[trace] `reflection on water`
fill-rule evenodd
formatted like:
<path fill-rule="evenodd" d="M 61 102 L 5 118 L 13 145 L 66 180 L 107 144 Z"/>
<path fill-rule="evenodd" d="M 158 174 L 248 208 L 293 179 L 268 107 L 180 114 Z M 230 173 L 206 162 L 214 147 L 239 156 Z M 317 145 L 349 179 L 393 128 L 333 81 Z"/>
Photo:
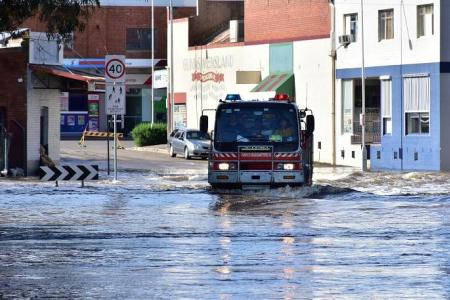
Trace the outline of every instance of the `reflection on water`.
<path fill-rule="evenodd" d="M 314 187 L 302 189 L 287 188 L 253 192 L 222 191 L 218 193 L 210 191 L 204 178 L 189 176 L 187 182 L 174 177 L 130 173 L 128 179 L 112 185 L 108 182 L 91 183 L 86 190 L 68 182 L 59 189 L 31 182 L 2 182 L 0 189 L 0 298 L 52 298 L 215 299 L 395 299 L 399 298 L 450 299 L 450 198 L 448 194 L 450 183 L 448 174 L 424 173 L 391 174 L 379 173 L 361 173 L 346 169 L 333 171 L 322 168 L 317 171 Z"/>

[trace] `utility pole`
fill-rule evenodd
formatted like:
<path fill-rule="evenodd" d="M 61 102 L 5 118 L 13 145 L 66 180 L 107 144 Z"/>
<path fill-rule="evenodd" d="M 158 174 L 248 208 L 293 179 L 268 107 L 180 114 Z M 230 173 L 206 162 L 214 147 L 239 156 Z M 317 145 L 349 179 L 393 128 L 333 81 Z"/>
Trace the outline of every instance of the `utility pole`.
<path fill-rule="evenodd" d="M 152 41 L 151 42 L 151 49 L 152 53 L 151 54 L 152 71 L 151 77 L 152 75 L 151 86 L 151 123 L 153 126 L 154 120 L 154 75 L 155 67 L 154 69 L 155 64 L 154 60 L 155 60 L 154 54 L 155 50 L 155 46 L 154 39 L 155 35 L 154 34 L 154 0 L 152 0 L 151 3 L 151 28 L 152 32 L 151 37 Z"/>
<path fill-rule="evenodd" d="M 171 111 L 171 130 L 175 130 L 174 111 L 174 61 L 173 63 L 174 58 L 173 51 L 174 53 L 174 48 L 173 44 L 174 40 L 173 35 L 173 5 L 172 0 L 170 0 L 169 4 L 170 6 L 169 10 L 170 16 L 170 46 L 171 44 L 170 51 L 170 89 Z"/>
<path fill-rule="evenodd" d="M 362 164 L 361 168 L 362 172 L 367 171 L 367 153 L 365 139 L 365 110 L 366 112 L 365 101 L 365 59 L 364 36 L 364 7 L 363 0 L 361 0 L 361 34 L 362 56 L 361 74 L 362 90 L 362 111 L 360 116 L 360 120 L 362 131 L 361 135 L 362 153 Z"/>

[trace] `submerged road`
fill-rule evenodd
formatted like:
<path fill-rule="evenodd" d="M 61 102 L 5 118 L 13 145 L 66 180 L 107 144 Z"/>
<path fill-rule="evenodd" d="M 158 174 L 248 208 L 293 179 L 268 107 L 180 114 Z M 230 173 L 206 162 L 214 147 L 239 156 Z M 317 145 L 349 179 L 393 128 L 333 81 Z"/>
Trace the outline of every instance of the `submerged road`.
<path fill-rule="evenodd" d="M 450 174 L 422 173 L 361 173 L 345 168 L 317 168 L 313 187 L 301 189 L 287 188 L 255 192 L 211 191 L 206 183 L 205 161 L 187 162 L 181 159 L 165 161 L 152 154 L 155 161 L 146 163 L 161 167 L 161 171 L 121 171 L 119 182 L 113 182 L 102 173 L 102 181 L 88 183 L 84 190 L 76 183 L 62 183 L 58 189 L 51 184 L 32 181 L 0 181 L 0 298 L 191 299 L 445 299 L 450 298 Z M 80 158 L 69 157 L 67 149 L 65 158 L 73 161 Z M 192 163 L 188 171 L 183 170 L 185 163 Z"/>

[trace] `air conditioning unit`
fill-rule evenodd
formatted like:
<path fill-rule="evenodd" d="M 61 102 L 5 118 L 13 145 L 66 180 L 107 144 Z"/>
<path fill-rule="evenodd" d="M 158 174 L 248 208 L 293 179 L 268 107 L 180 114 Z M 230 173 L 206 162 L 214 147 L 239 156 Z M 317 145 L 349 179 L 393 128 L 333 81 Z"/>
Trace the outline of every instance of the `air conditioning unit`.
<path fill-rule="evenodd" d="M 339 41 L 339 43 L 345 47 L 347 47 L 350 43 L 354 42 L 354 40 L 353 35 L 342 35 L 338 37 Z"/>

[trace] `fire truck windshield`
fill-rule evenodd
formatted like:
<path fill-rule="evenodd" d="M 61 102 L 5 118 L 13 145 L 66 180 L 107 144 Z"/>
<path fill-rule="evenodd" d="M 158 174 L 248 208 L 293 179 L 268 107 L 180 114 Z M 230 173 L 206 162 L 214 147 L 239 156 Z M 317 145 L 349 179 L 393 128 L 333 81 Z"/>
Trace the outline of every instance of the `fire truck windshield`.
<path fill-rule="evenodd" d="M 216 149 L 220 151 L 237 151 L 237 145 L 248 144 L 263 145 L 267 144 L 274 145 L 275 151 L 296 151 L 299 147 L 299 129 L 297 109 L 295 105 L 287 103 L 273 102 L 236 102 L 221 104 L 218 108 L 216 116 L 215 137 L 214 141 Z"/>

